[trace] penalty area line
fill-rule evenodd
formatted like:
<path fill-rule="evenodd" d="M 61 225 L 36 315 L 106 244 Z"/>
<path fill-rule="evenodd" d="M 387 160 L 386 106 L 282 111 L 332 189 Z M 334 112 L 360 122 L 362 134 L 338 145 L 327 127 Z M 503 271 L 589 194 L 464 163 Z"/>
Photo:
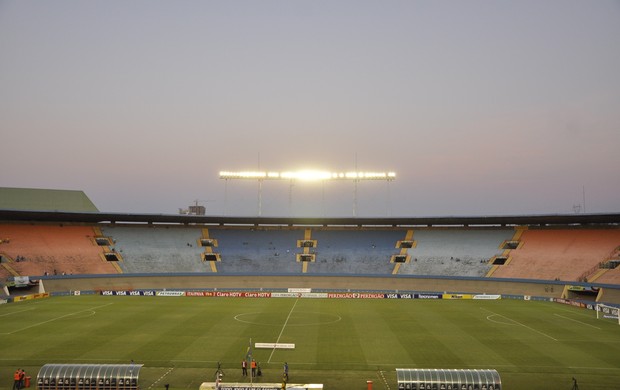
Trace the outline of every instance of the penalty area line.
<path fill-rule="evenodd" d="M 502 317 L 514 323 L 532 331 L 551 339 L 555 341 L 559 341 L 559 340 L 553 337 L 533 328 L 519 322 L 508 317 L 491 311 L 483 308 L 481 309 L 497 316 L 498 316 Z"/>
<path fill-rule="evenodd" d="M 601 328 L 584 322 L 568 317 L 555 313 L 554 314 L 555 316 L 582 324 L 583 325 L 589 326 L 594 328 L 597 329 L 601 330 Z"/>

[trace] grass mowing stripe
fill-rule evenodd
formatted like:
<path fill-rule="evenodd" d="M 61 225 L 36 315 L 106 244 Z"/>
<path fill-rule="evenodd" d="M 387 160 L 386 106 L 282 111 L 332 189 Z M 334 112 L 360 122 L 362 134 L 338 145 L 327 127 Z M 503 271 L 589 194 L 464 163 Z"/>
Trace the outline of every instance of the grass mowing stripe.
<path fill-rule="evenodd" d="M 51 322 L 64 318 L 77 314 L 88 311 L 92 311 L 99 308 L 111 305 L 114 303 L 109 303 L 107 304 L 101 305 L 71 313 L 70 313 L 57 317 L 44 321 L 30 325 L 14 331 L 6 333 L 2 333 L 9 335 L 38 326 Z"/>
<path fill-rule="evenodd" d="M 299 300 L 300 299 L 296 299 L 294 303 L 294 304 L 289 312 L 287 317 L 284 323 L 275 343 L 279 343 L 280 340 L 286 326 Z M 268 363 L 271 363 L 271 360 L 276 349 L 275 345 L 268 359 Z"/>
<path fill-rule="evenodd" d="M 601 328 L 584 322 L 571 318 L 555 313 L 554 314 L 555 316 L 582 324 L 597 329 L 601 330 Z"/>

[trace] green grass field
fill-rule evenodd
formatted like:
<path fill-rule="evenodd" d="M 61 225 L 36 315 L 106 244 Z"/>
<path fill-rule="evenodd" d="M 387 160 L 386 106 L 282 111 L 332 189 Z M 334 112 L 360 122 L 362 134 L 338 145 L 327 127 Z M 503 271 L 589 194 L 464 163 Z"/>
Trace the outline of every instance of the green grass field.
<path fill-rule="evenodd" d="M 71 296 L 0 305 L 0 390 L 11 389 L 12 371 L 23 367 L 34 380 L 41 365 L 48 363 L 129 363 L 131 359 L 145 365 L 140 374 L 141 389 L 163 389 L 166 383 L 173 389 L 197 389 L 203 381 L 213 381 L 217 362 L 221 361 L 227 382 L 247 381 L 241 374 L 240 362 L 245 355 L 250 339 L 254 342 L 295 343 L 295 350 L 254 350 L 254 356 L 262 368 L 261 382 L 279 382 L 283 361 L 289 362 L 291 382 L 323 383 L 326 389 L 366 389 L 366 380 L 373 380 L 375 389 L 397 389 L 395 368 L 481 368 L 499 370 L 505 389 L 571 389 L 575 376 L 581 389 L 620 389 L 620 324 L 610 320 L 596 320 L 595 312 L 547 302 L 500 300 L 393 300 L 200 298 L 196 297 L 137 297 Z"/>

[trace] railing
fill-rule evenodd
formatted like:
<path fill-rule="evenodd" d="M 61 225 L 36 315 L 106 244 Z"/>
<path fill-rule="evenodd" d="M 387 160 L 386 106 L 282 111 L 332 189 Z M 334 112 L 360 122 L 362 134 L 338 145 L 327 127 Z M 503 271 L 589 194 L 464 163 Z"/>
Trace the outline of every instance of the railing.
<path fill-rule="evenodd" d="M 600 262 L 586 271 L 581 274 L 576 280 L 582 282 L 587 282 L 587 277 L 599 269 L 613 269 L 617 267 L 620 262 L 620 258 L 617 257 L 620 255 L 620 245 L 611 251 L 606 257 L 606 260 Z"/>
<path fill-rule="evenodd" d="M 593 266 L 589 269 L 582 273 L 576 280 L 580 282 L 588 282 L 587 277 L 601 268 L 604 268 L 605 261 L 602 261 L 597 264 Z"/>

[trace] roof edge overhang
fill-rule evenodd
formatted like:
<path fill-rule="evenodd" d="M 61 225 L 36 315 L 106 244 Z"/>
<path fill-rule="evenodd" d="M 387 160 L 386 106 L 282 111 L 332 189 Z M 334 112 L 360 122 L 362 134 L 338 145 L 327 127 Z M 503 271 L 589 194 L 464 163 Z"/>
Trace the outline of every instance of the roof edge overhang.
<path fill-rule="evenodd" d="M 391 217 L 387 218 L 345 217 L 272 217 L 204 216 L 173 214 L 146 214 L 128 213 L 40 211 L 12 210 L 0 209 L 0 222 L 35 222 L 58 223 L 89 223 L 93 224 L 106 223 L 171 224 L 239 225 L 258 226 L 263 225 L 302 226 L 340 226 L 377 227 L 438 226 L 538 226 L 568 225 L 583 226 L 599 225 L 616 226 L 620 225 L 620 213 L 580 214 L 507 215 L 503 216 L 448 216 L 426 217 Z"/>

